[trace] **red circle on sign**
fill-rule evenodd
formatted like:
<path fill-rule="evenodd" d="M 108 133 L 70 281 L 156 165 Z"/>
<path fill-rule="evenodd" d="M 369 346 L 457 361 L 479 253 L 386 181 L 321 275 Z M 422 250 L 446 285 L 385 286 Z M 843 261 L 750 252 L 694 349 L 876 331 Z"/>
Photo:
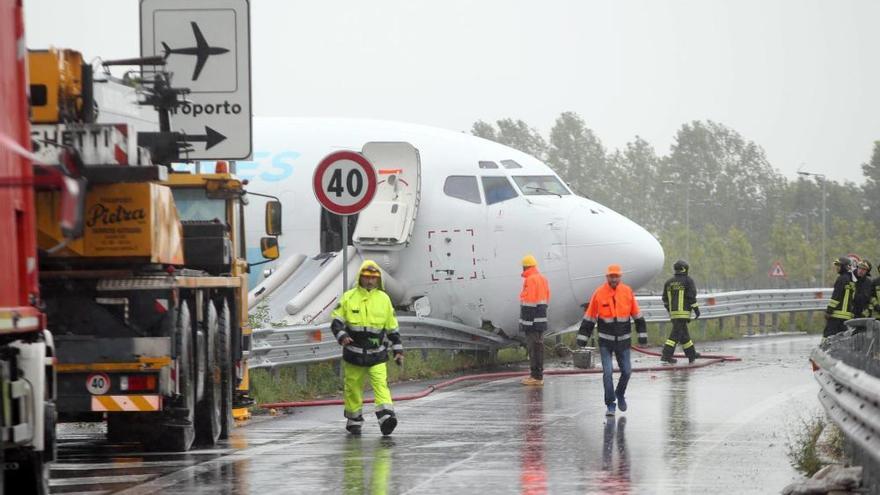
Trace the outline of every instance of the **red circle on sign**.
<path fill-rule="evenodd" d="M 321 160 L 313 175 L 313 190 L 316 197 L 324 208 L 338 215 L 351 215 L 357 213 L 368 205 L 375 195 L 377 184 L 375 172 L 371 163 L 362 154 L 352 151 L 338 151 L 330 154 Z M 365 172 L 367 183 L 367 188 L 363 198 L 351 205 L 342 205 L 334 202 L 324 191 L 322 185 L 322 177 L 332 164 L 341 160 L 347 160 L 355 163 Z"/>
<path fill-rule="evenodd" d="M 91 374 L 87 377 L 86 384 L 87 391 L 93 395 L 101 395 L 105 394 L 110 390 L 111 382 L 110 378 L 106 373 L 100 372 Z"/>

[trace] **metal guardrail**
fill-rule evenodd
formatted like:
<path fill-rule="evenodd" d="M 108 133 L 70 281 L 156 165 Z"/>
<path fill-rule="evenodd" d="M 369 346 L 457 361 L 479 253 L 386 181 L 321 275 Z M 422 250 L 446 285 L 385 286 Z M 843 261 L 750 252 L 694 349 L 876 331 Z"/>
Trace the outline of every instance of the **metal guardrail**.
<path fill-rule="evenodd" d="M 862 464 L 864 477 L 863 484 L 872 490 L 880 490 L 880 321 L 864 318 L 847 321 L 850 330 L 828 338 L 812 352 L 811 358 L 816 368 L 815 378 L 820 384 L 819 400 L 832 420 L 846 436 L 849 450 L 856 464 Z"/>
<path fill-rule="evenodd" d="M 304 364 L 336 359 L 341 356 L 341 350 L 330 329 L 330 322 L 321 325 L 266 328 L 256 329 L 253 334 L 254 343 L 248 357 L 248 368 L 271 367 L 294 364 Z M 406 328 L 406 332 L 400 332 L 404 349 L 432 349 L 488 351 L 517 344 L 512 340 L 483 330 L 444 320 L 411 316 L 397 316 L 398 322 L 401 328 Z"/>
<path fill-rule="evenodd" d="M 807 288 L 805 289 L 779 289 L 726 292 L 698 295 L 697 302 L 701 312 L 701 318 L 707 319 L 765 313 L 775 313 L 824 310 L 831 295 L 831 289 L 819 288 Z M 664 307 L 660 296 L 637 297 L 641 311 L 648 322 L 660 322 L 669 320 L 668 313 Z"/>
<path fill-rule="evenodd" d="M 262 368 L 296 364 L 305 364 L 338 359 L 342 353 L 327 324 L 261 328 L 254 330 L 252 350 L 248 354 L 249 368 Z M 830 296 L 830 289 L 759 290 L 705 294 L 698 295 L 698 303 L 701 309 L 701 319 L 732 317 L 751 314 L 808 311 L 815 311 L 824 309 Z M 518 344 L 518 342 L 481 329 L 439 319 L 410 316 L 399 316 L 398 321 L 402 329 L 401 335 L 405 349 L 433 349 L 489 351 Z M 668 321 L 668 315 L 659 296 L 637 296 L 643 314 L 650 323 Z M 577 325 L 555 332 L 548 332 L 548 336 L 577 331 Z"/>

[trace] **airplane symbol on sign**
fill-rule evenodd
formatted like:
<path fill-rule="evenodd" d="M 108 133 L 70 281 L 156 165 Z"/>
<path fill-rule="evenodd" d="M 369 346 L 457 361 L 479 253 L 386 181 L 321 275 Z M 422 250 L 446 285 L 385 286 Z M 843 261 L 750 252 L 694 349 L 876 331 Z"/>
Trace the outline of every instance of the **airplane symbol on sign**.
<path fill-rule="evenodd" d="M 165 58 L 172 54 L 188 55 L 192 55 L 196 56 L 196 63 L 192 78 L 193 82 L 197 80 L 209 56 L 223 54 L 230 51 L 226 48 L 210 46 L 205 39 L 200 30 L 196 22 L 191 22 L 192 27 L 197 46 L 193 47 L 177 48 L 171 48 L 168 44 L 163 41 L 162 44 Z"/>

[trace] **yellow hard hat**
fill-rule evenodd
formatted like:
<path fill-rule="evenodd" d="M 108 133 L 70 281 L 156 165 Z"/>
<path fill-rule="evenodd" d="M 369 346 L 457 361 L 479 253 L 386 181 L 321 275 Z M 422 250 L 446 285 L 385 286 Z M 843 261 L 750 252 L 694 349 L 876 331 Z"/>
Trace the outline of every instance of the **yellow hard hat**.
<path fill-rule="evenodd" d="M 533 255 L 529 254 L 525 256 L 524 256 L 522 260 L 522 266 L 525 267 L 530 267 L 537 266 L 537 261 L 536 259 Z"/>

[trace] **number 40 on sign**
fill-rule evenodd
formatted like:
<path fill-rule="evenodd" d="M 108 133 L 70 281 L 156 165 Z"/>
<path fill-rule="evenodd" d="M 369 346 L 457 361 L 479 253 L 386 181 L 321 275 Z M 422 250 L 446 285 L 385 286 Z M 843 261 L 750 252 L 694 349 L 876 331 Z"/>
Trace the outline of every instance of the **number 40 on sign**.
<path fill-rule="evenodd" d="M 362 154 L 352 151 L 339 151 L 330 154 L 321 161 L 315 171 L 313 178 L 313 189 L 316 197 L 322 206 L 330 212 L 340 215 L 350 215 L 358 213 L 369 204 L 376 192 L 377 182 L 374 167 Z"/>

